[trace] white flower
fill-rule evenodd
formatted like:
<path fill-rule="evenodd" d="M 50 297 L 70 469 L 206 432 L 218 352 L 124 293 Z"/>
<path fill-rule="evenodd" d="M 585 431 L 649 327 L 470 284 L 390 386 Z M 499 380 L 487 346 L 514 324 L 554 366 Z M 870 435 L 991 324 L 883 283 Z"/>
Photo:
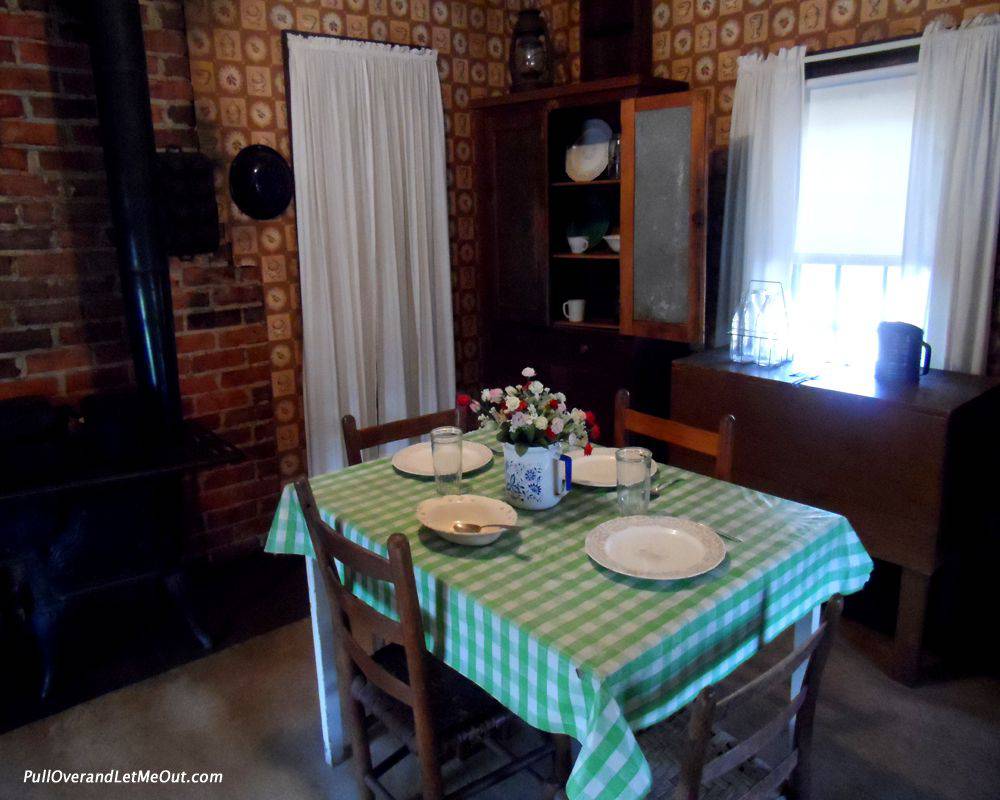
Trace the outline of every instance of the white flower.
<path fill-rule="evenodd" d="M 497 387 L 493 389 L 489 390 L 489 397 L 483 399 L 494 404 L 499 404 L 503 398 L 503 391 Z"/>
<path fill-rule="evenodd" d="M 575 407 L 570 413 L 574 420 L 578 422 L 581 422 L 585 420 L 585 412 Z"/>
<path fill-rule="evenodd" d="M 534 426 L 539 430 L 544 430 L 548 427 L 548 423 L 547 419 L 543 416 L 537 416 L 534 421 Z"/>
<path fill-rule="evenodd" d="M 559 402 L 557 409 L 558 413 L 563 414 L 565 414 L 567 409 L 565 402 Z"/>
<path fill-rule="evenodd" d="M 539 395 L 542 391 L 544 387 L 542 383 L 536 380 L 530 383 L 528 387 L 529 391 L 534 395 Z"/>
<path fill-rule="evenodd" d="M 554 398 L 562 403 L 565 403 L 566 397 L 564 393 L 560 392 L 557 392 L 552 395 Z"/>
<path fill-rule="evenodd" d="M 481 393 L 481 398 L 483 402 L 490 402 L 490 390 L 484 388 Z"/>
<path fill-rule="evenodd" d="M 508 395 L 505 403 L 507 411 L 514 412 L 519 406 L 521 401 L 517 397 L 512 395 Z"/>
<path fill-rule="evenodd" d="M 576 447 L 579 443 L 579 439 L 575 433 L 571 433 L 568 438 L 568 445 L 571 447 Z"/>
<path fill-rule="evenodd" d="M 508 386 L 504 389 L 504 393 L 508 395 L 514 395 L 518 392 L 517 391 L 514 386 Z"/>
<path fill-rule="evenodd" d="M 522 412 L 515 412 L 511 419 L 511 428 L 514 429 L 526 426 L 529 422 L 529 418 Z"/>
<path fill-rule="evenodd" d="M 521 375 L 527 378 L 531 378 L 535 377 L 536 373 L 534 369 L 530 367 L 525 367 L 522 371 Z"/>
<path fill-rule="evenodd" d="M 564 422 L 562 418 L 556 416 L 551 422 L 549 428 L 553 434 L 558 435 L 563 431 L 564 427 Z"/>

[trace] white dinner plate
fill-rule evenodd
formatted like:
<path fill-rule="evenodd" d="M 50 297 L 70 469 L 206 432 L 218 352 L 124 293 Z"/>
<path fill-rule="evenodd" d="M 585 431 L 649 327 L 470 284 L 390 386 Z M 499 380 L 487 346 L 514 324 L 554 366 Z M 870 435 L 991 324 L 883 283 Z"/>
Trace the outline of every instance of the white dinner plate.
<path fill-rule="evenodd" d="M 421 442 L 402 449 L 394 454 L 391 460 L 392 465 L 399 471 L 405 474 L 422 477 L 434 477 L 434 472 L 430 442 Z M 462 462 L 463 474 L 469 473 L 485 466 L 493 460 L 493 454 L 490 449 L 480 443 L 463 440 L 462 447 Z"/>
<path fill-rule="evenodd" d="M 586 552 L 594 561 L 610 570 L 627 576 L 657 580 L 668 580 L 690 578 L 706 573 L 720 564 L 725 557 L 726 549 L 722 539 L 708 526 L 689 520 L 672 517 L 630 516 L 611 520 L 600 525 L 589 533 L 586 540 Z"/>
<path fill-rule="evenodd" d="M 455 522 L 473 523 L 479 525 L 495 524 L 513 526 L 517 524 L 517 513 L 510 505 L 502 501 L 487 497 L 475 495 L 447 495 L 429 499 L 420 503 L 416 511 L 417 518 L 421 524 L 434 531 L 444 539 L 461 545 L 480 546 L 492 543 L 504 533 L 504 529 L 492 529 L 479 533 L 459 533 L 454 531 Z"/>
<path fill-rule="evenodd" d="M 566 149 L 565 168 L 568 176 L 575 182 L 588 182 L 597 178 L 608 166 L 608 147 L 607 142 L 595 144 L 576 144 Z"/>
<path fill-rule="evenodd" d="M 598 447 L 593 449 L 589 456 L 585 455 L 581 449 L 572 450 L 569 454 L 572 459 L 572 483 L 583 486 L 599 488 L 617 488 L 617 468 L 615 456 L 615 448 Z M 652 460 L 650 472 L 651 476 L 656 474 L 658 470 L 658 464 Z"/>

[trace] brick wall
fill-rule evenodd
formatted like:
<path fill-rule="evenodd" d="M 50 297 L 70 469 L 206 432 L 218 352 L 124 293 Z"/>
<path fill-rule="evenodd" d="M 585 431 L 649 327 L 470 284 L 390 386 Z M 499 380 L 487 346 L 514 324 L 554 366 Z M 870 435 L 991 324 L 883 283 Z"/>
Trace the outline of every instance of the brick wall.
<path fill-rule="evenodd" d="M 131 368 L 124 332 L 115 257 L 108 233 L 110 221 L 86 36 L 81 13 L 86 4 L 40 0 L 0 0 L 0 398 L 37 393 L 70 401 L 95 391 L 128 387 Z M 266 529 L 278 490 L 274 425 L 259 266 L 235 266 L 228 247 L 216 255 L 171 264 L 184 411 L 245 449 L 247 463 L 199 475 L 197 502 L 201 512 L 186 541 L 189 551 L 203 553 L 255 544 Z M 197 147 L 183 8 L 181 0 L 141 0 L 157 147 Z"/>

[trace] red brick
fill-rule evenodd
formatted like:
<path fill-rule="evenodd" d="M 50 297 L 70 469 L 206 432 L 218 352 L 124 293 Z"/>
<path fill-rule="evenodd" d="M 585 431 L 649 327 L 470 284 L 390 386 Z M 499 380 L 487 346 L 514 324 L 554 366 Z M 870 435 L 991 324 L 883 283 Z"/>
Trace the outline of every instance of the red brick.
<path fill-rule="evenodd" d="M 20 378 L 22 374 L 22 368 L 16 358 L 0 358 L 0 380 L 4 380 L 14 378 Z"/>
<path fill-rule="evenodd" d="M 24 106 L 22 98 L 20 96 L 5 94 L 0 96 L 0 117 L 7 118 L 24 117 Z"/>
<path fill-rule="evenodd" d="M 202 489 L 208 491 L 253 480 L 256 476 L 257 472 L 254 464 L 249 462 L 239 464 L 211 470 L 202 474 L 199 481 Z"/>
<path fill-rule="evenodd" d="M 28 374 L 33 374 L 47 372 L 62 371 L 78 367 L 88 366 L 91 362 L 91 353 L 89 348 L 81 346 L 71 346 L 28 355 L 26 359 L 26 366 Z"/>
<path fill-rule="evenodd" d="M 51 92 L 55 91 L 53 75 L 47 70 L 43 69 L 6 67 L 0 67 L 0 89 L 37 92 Z"/>
<path fill-rule="evenodd" d="M 52 347 L 52 336 L 50 330 L 31 329 L 27 330 L 0 330 L 0 352 L 6 352 L 11 353 Z"/>
<path fill-rule="evenodd" d="M 222 350 L 195 356 L 192 360 L 192 372 L 197 373 L 246 365 L 245 355 L 241 350 L 231 349 Z"/>
<path fill-rule="evenodd" d="M 216 338 L 214 333 L 210 332 L 199 332 L 197 333 L 188 333 L 176 336 L 176 342 L 177 348 L 179 353 L 186 353 L 210 350 L 214 349 L 216 345 Z"/>
<path fill-rule="evenodd" d="M 96 119 L 96 106 L 95 101 L 89 98 L 39 97 L 32 97 L 30 101 L 31 117 L 39 119 L 55 119 L 62 120 L 85 119 Z"/>
<path fill-rule="evenodd" d="M 59 84 L 61 88 L 61 93 L 68 95 L 81 95 L 91 97 L 94 95 L 94 88 L 92 75 L 88 73 L 64 73 L 59 76 Z"/>
<path fill-rule="evenodd" d="M 198 414 L 208 413 L 247 406 L 250 402 L 250 397 L 245 389 L 225 389 L 199 396 L 195 400 L 194 408 Z"/>
<path fill-rule="evenodd" d="M 221 374 L 221 385 L 224 387 L 247 386 L 253 384 L 269 381 L 270 377 L 270 369 L 268 365 L 261 365 L 237 370 L 226 371 Z"/>
<path fill-rule="evenodd" d="M 223 430 L 228 430 L 243 425 L 270 418 L 273 412 L 269 403 L 258 404 L 245 408 L 228 411 L 223 414 L 221 425 Z"/>
<path fill-rule="evenodd" d="M 167 53 L 181 55 L 186 53 L 186 43 L 183 35 L 177 31 L 160 29 L 160 30 L 144 30 L 145 46 L 147 53 Z"/>
<path fill-rule="evenodd" d="M 0 230 L 0 250 L 36 250 L 49 248 L 51 241 L 51 228 L 32 228 L 20 227 L 18 228 Z M 32 294 L 31 296 L 40 296 Z"/>
<path fill-rule="evenodd" d="M 59 394 L 59 387 L 58 378 L 51 377 L 20 379 L 0 382 L 0 400 L 18 397 L 36 395 L 50 397 Z"/>
<path fill-rule="evenodd" d="M 262 325 L 250 325 L 219 332 L 219 348 L 233 347 L 250 344 L 255 344 L 263 342 L 267 340 L 267 334 L 266 327 Z"/>
<path fill-rule="evenodd" d="M 205 523 L 207 528 L 212 529 L 230 525 L 255 518 L 258 510 L 258 504 L 256 500 L 251 501 L 220 510 L 208 511 L 205 515 Z"/>
<path fill-rule="evenodd" d="M 91 146 L 95 147 L 101 145 L 100 132 L 97 125 L 72 125 L 72 139 L 75 144 L 82 146 Z"/>
<path fill-rule="evenodd" d="M 280 484 L 275 480 L 257 480 L 243 484 L 222 488 L 217 490 L 201 492 L 199 496 L 199 505 L 202 509 L 209 510 L 221 509 L 238 505 L 252 499 L 257 499 L 275 494 L 280 491 Z"/>
<path fill-rule="evenodd" d="M 129 385 L 129 370 L 127 365 L 116 366 L 72 371 L 65 375 L 65 386 L 67 394 L 82 394 L 122 387 Z"/>
<path fill-rule="evenodd" d="M 87 47 L 81 44 L 55 44 L 44 42 L 19 41 L 17 47 L 19 63 L 26 65 L 30 64 L 72 69 L 90 69 L 90 64 Z"/>
<path fill-rule="evenodd" d="M 28 167 L 27 160 L 27 151 L 23 149 L 7 148 L 0 147 L 0 169 L 5 169 L 25 171 Z"/>
<path fill-rule="evenodd" d="M 180 380 L 180 389 L 183 396 L 192 396 L 217 390 L 219 387 L 218 376 L 214 373 L 207 373 L 207 374 L 183 376 Z"/>
<path fill-rule="evenodd" d="M 0 143 L 5 144 L 55 145 L 59 144 L 59 128 L 53 123 L 38 123 L 10 120 L 0 121 Z"/>
<path fill-rule="evenodd" d="M 247 353 L 248 361 L 251 365 L 270 362 L 270 345 L 266 343 L 254 346 L 247 348 Z"/>
<path fill-rule="evenodd" d="M 0 44 L 0 63 L 14 63 L 16 59 L 13 47 L 13 43 L 9 41 L 2 41 Z"/>
<path fill-rule="evenodd" d="M 74 322 L 80 320 L 81 312 L 78 302 L 65 300 L 43 303 L 20 304 L 16 311 L 18 323 L 22 325 L 39 325 L 63 322 Z"/>
<path fill-rule="evenodd" d="M 58 342 L 63 345 L 70 344 L 97 343 L 121 340 L 123 336 L 122 324 L 120 320 L 109 320 L 105 321 L 89 321 L 62 325 L 57 328 Z"/>
<path fill-rule="evenodd" d="M 18 39 L 44 39 L 46 35 L 45 26 L 45 21 L 43 17 L 20 14 L 5 14 L 0 14 L 0 36 Z"/>
<path fill-rule="evenodd" d="M 30 175 L 0 174 L 0 195 L 5 197 L 48 196 L 56 194 L 58 186 L 49 182 L 38 176 Z"/>
<path fill-rule="evenodd" d="M 193 96 L 192 84 L 188 81 L 179 79 L 150 79 L 150 95 L 153 100 L 191 100 Z"/>
<path fill-rule="evenodd" d="M 41 169 L 62 172 L 90 172 L 103 169 L 104 165 L 103 156 L 99 150 L 70 150 L 42 151 L 38 152 L 38 158 Z"/>
<path fill-rule="evenodd" d="M 53 205 L 49 203 L 28 203 L 20 205 L 20 214 L 22 222 L 26 224 L 32 225 L 50 222 L 52 218 Z"/>
<path fill-rule="evenodd" d="M 238 305 L 254 305 L 263 303 L 261 286 L 225 286 L 216 288 L 212 290 L 213 305 L 216 307 Z"/>
<path fill-rule="evenodd" d="M 167 56 L 161 59 L 163 66 L 163 74 L 167 77 L 173 77 L 189 79 L 189 63 L 186 56 Z"/>

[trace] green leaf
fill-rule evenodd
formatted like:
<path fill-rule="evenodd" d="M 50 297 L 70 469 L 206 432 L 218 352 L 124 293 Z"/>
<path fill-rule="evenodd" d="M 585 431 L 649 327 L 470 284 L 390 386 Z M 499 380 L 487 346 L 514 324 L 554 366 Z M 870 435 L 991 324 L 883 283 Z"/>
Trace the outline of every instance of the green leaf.
<path fill-rule="evenodd" d="M 529 445 L 522 443 L 517 443 L 515 446 L 515 450 L 518 456 L 522 456 L 528 451 Z"/>

